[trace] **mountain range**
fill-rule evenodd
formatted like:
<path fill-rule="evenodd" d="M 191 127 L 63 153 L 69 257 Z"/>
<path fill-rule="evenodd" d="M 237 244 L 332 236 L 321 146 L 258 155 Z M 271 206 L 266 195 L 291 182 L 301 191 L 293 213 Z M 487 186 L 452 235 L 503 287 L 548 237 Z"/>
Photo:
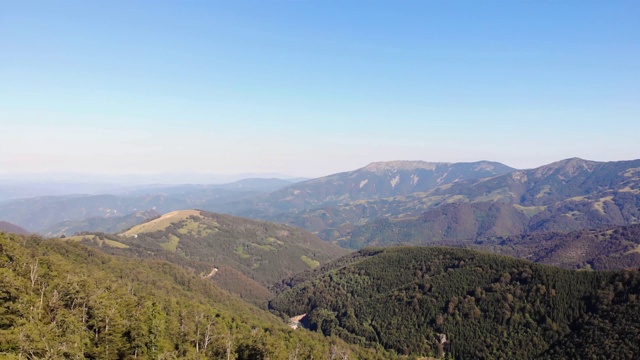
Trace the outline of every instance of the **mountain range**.
<path fill-rule="evenodd" d="M 152 186 L 129 188 L 116 195 L 71 195 L 0 202 L 0 212 L 40 226 L 61 239 L 43 239 L 36 236 L 0 235 L 0 356 L 53 358 L 203 358 L 270 359 L 318 358 L 337 359 L 458 359 L 479 358 L 530 359 L 603 358 L 636 359 L 639 355 L 640 317 L 640 160 L 602 163 L 572 158 L 531 170 L 516 170 L 490 162 L 455 164 L 416 162 L 375 163 L 354 171 L 293 184 L 271 179 L 249 180 L 221 187 L 204 185 Z M 204 207 L 253 216 L 257 219 L 207 211 Z M 65 216 L 77 219 L 56 222 Z M 137 209 L 152 205 L 150 212 Z"/>
<path fill-rule="evenodd" d="M 436 187 L 429 191 L 394 197 L 350 202 L 332 206 L 325 206 L 291 214 L 281 214 L 271 219 L 302 227 L 316 233 L 325 240 L 337 241 L 346 247 L 357 248 L 368 245 L 380 245 L 404 243 L 420 244 L 449 239 L 473 239 L 479 237 L 512 235 L 531 232 L 565 231 L 637 223 L 640 218 L 640 160 L 601 163 L 579 159 L 569 159 L 530 170 L 520 170 L 481 179 L 461 181 Z"/>
<path fill-rule="evenodd" d="M 195 208 L 208 208 L 216 204 L 232 202 L 270 192 L 292 184 L 292 181 L 277 179 L 254 179 L 250 178 L 227 184 L 213 185 L 150 185 L 121 188 L 112 194 L 90 195 L 70 195 L 48 196 L 11 200 L 0 202 L 0 218 L 35 232 L 50 236 L 65 234 L 71 235 L 79 231 L 111 231 L 137 225 L 130 220 L 140 218 L 139 224 L 149 216 L 138 216 L 144 212 L 153 212 L 164 213 L 176 210 Z"/>
<path fill-rule="evenodd" d="M 28 234 L 28 231 L 14 224 L 4 221 L 0 221 L 0 231 L 8 233 L 21 234 Z"/>

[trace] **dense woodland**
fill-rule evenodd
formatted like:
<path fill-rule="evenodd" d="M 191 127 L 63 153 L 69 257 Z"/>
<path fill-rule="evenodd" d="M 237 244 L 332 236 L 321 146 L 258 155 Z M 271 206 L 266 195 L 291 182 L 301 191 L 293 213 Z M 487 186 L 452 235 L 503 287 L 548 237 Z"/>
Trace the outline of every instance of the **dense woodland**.
<path fill-rule="evenodd" d="M 639 271 L 572 271 L 511 258 L 462 249 L 430 247 L 393 247 L 365 249 L 319 269 L 282 282 L 278 288 L 281 292 L 270 304 L 272 310 L 292 315 L 309 313 L 304 320 L 309 328 L 364 346 L 382 346 L 402 354 L 412 354 L 461 359 L 481 358 L 502 359 L 567 358 L 598 358 L 637 359 L 640 355 L 640 344 L 637 340 L 640 329 L 639 315 L 640 275 Z"/>
<path fill-rule="evenodd" d="M 349 345 L 336 338 L 325 338 L 317 333 L 291 330 L 278 318 L 245 302 L 191 273 L 165 261 L 133 259 L 106 255 L 95 249 L 80 244 L 0 233 L 0 357 L 8 359 L 61 359 L 129 359 L 136 358 L 159 359 L 390 359 L 395 356 L 380 350 L 369 350 Z"/>
<path fill-rule="evenodd" d="M 471 241 L 445 242 L 449 246 L 462 246 L 495 253 L 528 259 L 539 263 L 575 269 L 612 270 L 634 268 L 640 268 L 640 224 L 589 230 L 582 230 L 566 233 L 541 233 L 479 239 Z"/>

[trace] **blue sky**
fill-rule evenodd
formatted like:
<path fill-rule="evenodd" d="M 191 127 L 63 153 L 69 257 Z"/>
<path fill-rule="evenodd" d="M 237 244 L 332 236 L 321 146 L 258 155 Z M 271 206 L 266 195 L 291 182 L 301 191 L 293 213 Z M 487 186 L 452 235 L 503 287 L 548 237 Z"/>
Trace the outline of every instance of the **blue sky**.
<path fill-rule="evenodd" d="M 223 173 L 272 172 L 304 176 L 317 176 L 358 168 L 372 161 L 393 160 L 461 161 L 492 160 L 523 169 L 574 156 L 597 160 L 616 160 L 640 158 L 640 1 L 544 1 L 498 0 L 454 1 L 324 1 L 113 1 L 3 2 L 0 14 L 0 125 L 4 136 L 0 144 L 0 172 L 80 172 L 113 174 L 181 172 Z"/>

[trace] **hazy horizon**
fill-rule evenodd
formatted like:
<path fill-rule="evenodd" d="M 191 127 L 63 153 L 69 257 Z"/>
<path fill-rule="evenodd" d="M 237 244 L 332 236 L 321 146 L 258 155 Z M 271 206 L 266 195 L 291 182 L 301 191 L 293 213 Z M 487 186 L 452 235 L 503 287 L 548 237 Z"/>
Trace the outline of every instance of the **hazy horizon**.
<path fill-rule="evenodd" d="M 599 162 L 640 158 L 638 135 L 640 82 L 639 1 L 494 2 L 462 1 L 386 2 L 194 1 L 178 2 L 58 2 L 6 2 L 0 15 L 0 123 L 4 136 L 0 146 L 0 173 L 67 173 L 145 176 L 164 174 L 284 174 L 295 177 L 316 177 L 352 170 L 376 161 L 419 160 L 438 162 L 496 161 L 515 168 L 532 168 L 574 156 Z"/>

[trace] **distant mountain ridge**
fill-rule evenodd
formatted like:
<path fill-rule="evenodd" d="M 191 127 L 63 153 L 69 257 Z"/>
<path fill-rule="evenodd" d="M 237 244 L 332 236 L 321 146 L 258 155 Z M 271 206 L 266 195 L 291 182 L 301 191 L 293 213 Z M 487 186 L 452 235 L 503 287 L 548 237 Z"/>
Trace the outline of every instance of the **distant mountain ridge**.
<path fill-rule="evenodd" d="M 96 217 L 89 218 L 84 220 L 68 221 L 61 222 L 40 231 L 43 236 L 57 237 L 63 235 L 67 236 L 82 232 L 93 232 L 118 233 L 139 224 L 159 216 L 161 214 L 154 210 L 148 210 L 146 211 L 140 211 L 124 216 Z"/>
<path fill-rule="evenodd" d="M 195 208 L 208 208 L 212 206 L 254 197 L 293 184 L 289 181 L 278 179 L 265 179 L 253 178 L 220 185 L 191 185 L 161 186 L 157 185 L 139 186 L 121 190 L 118 194 L 86 195 L 79 194 L 18 199 L 0 202 L 0 218 L 45 235 L 56 235 L 62 233 L 61 229 L 82 225 L 80 231 L 105 231 L 105 224 L 114 223 L 111 219 L 102 221 L 93 218 L 111 218 L 122 217 L 141 211 L 155 211 L 162 213 L 177 210 Z"/>
<path fill-rule="evenodd" d="M 361 246 L 406 243 L 420 244 L 448 239 L 473 239 L 478 237 L 501 236 L 538 231 L 567 231 L 616 225 L 628 225 L 640 222 L 640 160 L 601 163 L 573 158 L 528 170 L 519 170 L 505 174 L 482 179 L 461 181 L 437 187 L 429 191 L 402 196 L 353 202 L 307 210 L 294 214 L 281 214 L 276 220 L 305 228 L 317 233 L 326 240 L 339 240 L 349 247 L 356 248 Z"/>
<path fill-rule="evenodd" d="M 466 163 L 434 163 L 422 161 L 392 161 L 390 162 L 376 162 L 354 171 L 339 173 L 298 183 L 264 196 L 249 201 L 225 204 L 217 209 L 208 209 L 256 218 L 273 219 L 280 214 L 293 213 L 323 206 L 331 206 L 355 201 L 376 199 L 428 191 L 438 186 L 466 180 L 484 178 L 507 173 L 516 170 L 500 163 L 485 161 Z"/>
<path fill-rule="evenodd" d="M 18 234 L 24 235 L 29 233 L 28 231 L 21 227 L 17 225 L 4 221 L 0 221 L 0 232 L 4 232 Z"/>

